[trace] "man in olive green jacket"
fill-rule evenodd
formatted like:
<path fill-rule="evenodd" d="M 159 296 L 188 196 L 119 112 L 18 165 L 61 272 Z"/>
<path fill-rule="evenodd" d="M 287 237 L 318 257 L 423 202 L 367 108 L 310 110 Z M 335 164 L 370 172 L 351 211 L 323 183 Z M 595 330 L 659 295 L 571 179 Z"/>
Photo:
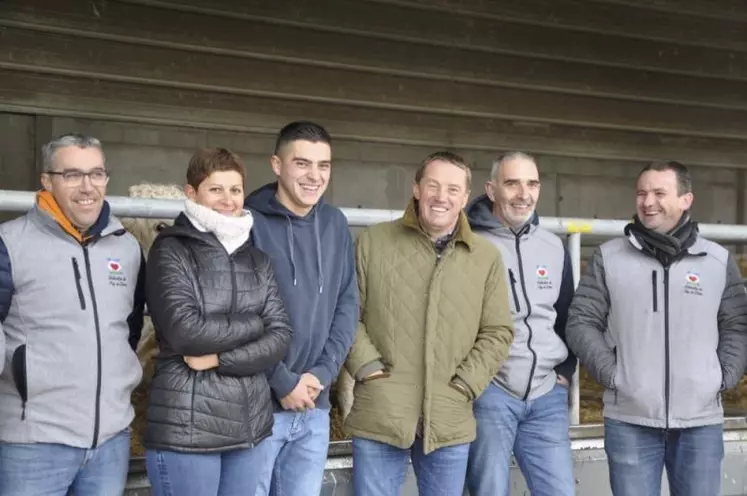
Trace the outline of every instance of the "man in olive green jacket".
<path fill-rule="evenodd" d="M 345 366 L 356 380 L 353 405 L 345 425 L 353 437 L 353 482 L 355 494 L 374 496 L 398 496 L 406 474 L 408 456 L 412 458 L 420 495 L 462 495 L 470 443 L 477 432 L 471 405 L 492 380 L 508 353 L 514 333 L 502 260 L 494 245 L 472 233 L 463 210 L 469 196 L 470 171 L 462 158 L 446 151 L 427 156 L 416 174 L 412 199 L 402 219 L 373 226 L 361 234 L 357 246 L 357 270 L 361 310 L 356 338 Z"/>

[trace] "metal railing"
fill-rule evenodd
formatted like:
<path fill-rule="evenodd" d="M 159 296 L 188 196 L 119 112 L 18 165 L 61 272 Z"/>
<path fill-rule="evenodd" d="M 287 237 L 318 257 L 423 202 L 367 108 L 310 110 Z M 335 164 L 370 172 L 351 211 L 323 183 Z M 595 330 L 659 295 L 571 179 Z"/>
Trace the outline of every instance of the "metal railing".
<path fill-rule="evenodd" d="M 540 217 L 540 226 L 558 235 L 567 236 L 567 244 L 572 263 L 574 284 L 578 285 L 581 269 L 581 235 L 590 235 L 602 237 L 614 237 L 623 235 L 623 230 L 629 221 L 619 220 L 547 217 Z M 109 196 L 107 198 L 114 215 L 126 217 L 173 219 L 183 210 L 183 201 Z M 351 227 L 363 227 L 382 222 L 396 219 L 402 216 L 403 210 L 341 208 Z M 747 226 L 716 224 L 699 224 L 700 234 L 712 241 L 742 243 L 747 242 Z M 33 206 L 35 199 L 35 192 L 0 190 L 0 211 L 25 212 Z M 571 423 L 574 427 L 580 424 L 580 386 L 579 373 L 577 367 L 571 386 Z"/>

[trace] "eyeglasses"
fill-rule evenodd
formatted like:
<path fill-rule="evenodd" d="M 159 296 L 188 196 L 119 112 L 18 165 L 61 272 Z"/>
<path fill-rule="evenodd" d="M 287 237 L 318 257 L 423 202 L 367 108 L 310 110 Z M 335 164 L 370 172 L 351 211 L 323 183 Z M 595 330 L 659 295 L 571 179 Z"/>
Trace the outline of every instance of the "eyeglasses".
<path fill-rule="evenodd" d="M 66 169 L 68 170 L 56 171 L 47 171 L 46 173 L 50 175 L 60 175 L 67 186 L 78 186 L 83 183 L 84 177 L 88 177 L 94 186 L 102 186 L 107 184 L 109 179 L 109 175 L 107 171 L 103 169 L 97 169 L 87 172 L 75 169 Z"/>

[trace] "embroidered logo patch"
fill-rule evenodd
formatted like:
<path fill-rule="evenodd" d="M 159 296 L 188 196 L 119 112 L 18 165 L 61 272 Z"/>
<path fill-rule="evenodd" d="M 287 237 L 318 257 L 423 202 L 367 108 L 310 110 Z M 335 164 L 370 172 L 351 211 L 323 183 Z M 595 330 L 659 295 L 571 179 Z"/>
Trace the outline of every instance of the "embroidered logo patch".
<path fill-rule="evenodd" d="M 123 272 L 123 267 L 119 259 L 115 258 L 107 258 L 107 266 L 109 274 L 108 278 L 110 286 L 119 287 L 127 287 L 127 279 Z"/>
<path fill-rule="evenodd" d="M 698 295 L 702 295 L 703 292 L 700 283 L 700 274 L 692 270 L 691 270 L 686 273 L 685 280 L 685 285 L 684 290 L 686 294 Z"/>
<path fill-rule="evenodd" d="M 537 285 L 537 289 L 552 289 L 553 286 L 548 269 L 545 265 L 539 265 L 536 267 Z"/>
<path fill-rule="evenodd" d="M 120 273 L 121 271 L 121 264 L 119 260 L 110 258 L 108 260 L 108 268 L 111 274 L 112 273 Z"/>

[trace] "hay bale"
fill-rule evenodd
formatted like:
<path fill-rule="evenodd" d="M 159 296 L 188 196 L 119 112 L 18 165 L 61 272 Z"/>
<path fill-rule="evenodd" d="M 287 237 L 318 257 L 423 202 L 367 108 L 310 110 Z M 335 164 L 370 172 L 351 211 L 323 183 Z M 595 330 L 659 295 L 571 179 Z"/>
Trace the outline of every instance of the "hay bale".
<path fill-rule="evenodd" d="M 580 379 L 580 423 L 585 424 L 602 423 L 602 398 L 604 391 L 604 387 L 598 383 L 581 366 L 579 375 Z"/>

